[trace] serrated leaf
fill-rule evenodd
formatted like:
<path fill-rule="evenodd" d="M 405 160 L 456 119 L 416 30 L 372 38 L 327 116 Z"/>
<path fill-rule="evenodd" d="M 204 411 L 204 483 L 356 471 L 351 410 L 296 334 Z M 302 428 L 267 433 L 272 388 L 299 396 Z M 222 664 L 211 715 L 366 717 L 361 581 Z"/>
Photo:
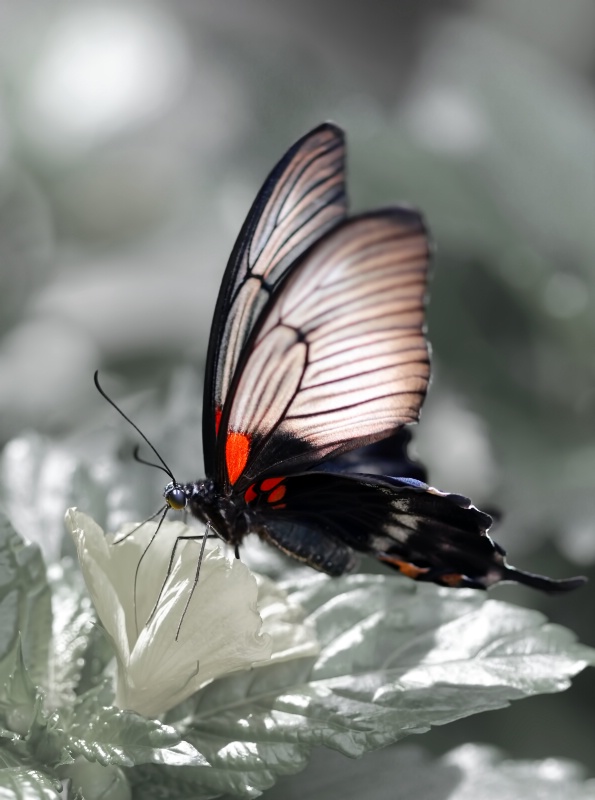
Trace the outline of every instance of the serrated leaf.
<path fill-rule="evenodd" d="M 106 493 L 89 474 L 89 470 L 71 451 L 48 438 L 35 433 L 29 433 L 9 442 L 0 456 L 0 497 L 3 506 L 18 532 L 41 546 L 48 563 L 55 563 L 62 554 L 62 544 L 66 543 L 70 554 L 75 555 L 70 539 L 64 536 L 63 515 L 66 508 L 78 502 L 86 508 L 93 511 L 102 520 L 106 513 Z"/>
<path fill-rule="evenodd" d="M 590 800 L 595 796 L 595 780 L 584 780 L 584 770 L 574 762 L 551 758 L 540 761 L 508 760 L 494 748 L 476 745 L 464 745 L 437 759 L 432 759 L 419 747 L 408 746 L 390 747 L 370 754 L 360 760 L 349 760 L 339 754 L 320 750 L 314 752 L 310 763 L 304 772 L 295 778 L 283 779 L 265 795 L 268 800 L 302 800 L 306 797 L 333 800 L 409 800 L 413 797 L 419 800 L 517 800 Z"/>
<path fill-rule="evenodd" d="M 20 636 L 24 659 L 34 683 L 39 684 L 46 681 L 49 644 L 51 633 L 51 597 L 45 574 L 45 566 L 38 547 L 24 542 L 15 531 L 5 515 L 0 512 L 0 687 L 6 683 L 13 668 L 12 659 Z"/>
<path fill-rule="evenodd" d="M 53 593 L 53 635 L 49 663 L 49 674 L 47 688 L 47 704 L 51 709 L 62 705 L 72 705 L 77 694 L 90 688 L 113 656 L 109 643 L 102 631 L 98 628 L 95 614 L 80 573 L 71 562 L 65 561 L 61 564 L 52 566 L 50 576 Z"/>
<path fill-rule="evenodd" d="M 30 677 L 23 658 L 21 645 L 19 636 L 11 658 L 12 664 L 11 673 L 3 688 L 2 696 L 0 700 L 0 709 L 3 718 L 9 730 L 21 736 L 26 735 L 29 730 L 39 708 L 38 692 Z"/>
<path fill-rule="evenodd" d="M 4 768 L 0 773 L 0 795 L 3 800 L 47 800 L 59 800 L 62 796 L 60 790 L 54 789 L 55 783 L 46 773 L 39 770 L 29 769 L 21 767 Z"/>
<path fill-rule="evenodd" d="M 8 705 L 30 706 L 32 708 L 35 702 L 37 693 L 24 661 L 20 639 L 19 636 L 14 653 L 13 668 L 8 680 L 5 685 L 6 701 L 4 702 Z"/>
<path fill-rule="evenodd" d="M 324 745 L 354 757 L 407 736 L 478 712 L 505 706 L 512 700 L 538 693 L 560 691 L 569 685 L 570 677 L 595 661 L 595 651 L 576 643 L 573 635 L 564 628 L 548 624 L 541 614 L 489 599 L 480 593 L 413 584 L 393 577 L 358 575 L 332 581 L 314 575 L 288 587 L 316 624 L 322 647 L 319 659 L 288 662 L 216 681 L 167 718 L 178 722 L 185 735 L 208 759 L 213 769 L 200 776 L 200 789 L 255 796 L 274 782 L 276 776 L 300 770 L 312 746 Z"/>
<path fill-rule="evenodd" d="M 61 786 L 60 781 L 32 765 L 29 759 L 21 759 L 7 748 L 0 748 L 0 797 L 4 800 L 58 800 L 61 796 Z"/>
<path fill-rule="evenodd" d="M 90 761 L 128 767 L 145 763 L 167 764 L 174 766 L 189 765 L 194 767 L 207 766 L 205 758 L 172 727 L 143 717 L 135 713 L 112 707 L 96 706 L 92 700 L 86 698 L 76 705 L 71 718 L 64 723 L 63 748 L 71 759 L 81 756 Z"/>

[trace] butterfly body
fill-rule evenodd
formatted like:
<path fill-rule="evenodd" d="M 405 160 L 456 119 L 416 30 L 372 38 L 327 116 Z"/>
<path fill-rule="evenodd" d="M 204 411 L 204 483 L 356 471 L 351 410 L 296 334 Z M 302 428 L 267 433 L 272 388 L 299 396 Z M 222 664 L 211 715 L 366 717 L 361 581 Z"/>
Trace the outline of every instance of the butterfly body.
<path fill-rule="evenodd" d="M 503 549 L 487 535 L 492 520 L 465 497 L 436 490 L 425 483 L 425 470 L 409 458 L 407 424 L 417 421 L 429 381 L 430 367 L 424 312 L 430 243 L 421 214 L 407 207 L 397 206 L 350 216 L 347 211 L 343 131 L 331 124 L 322 124 L 294 144 L 269 175 L 252 206 L 231 255 L 219 292 L 208 348 L 203 407 L 203 444 L 206 479 L 191 484 L 170 483 L 163 494 L 169 507 L 188 510 L 237 549 L 251 531 L 293 557 L 332 576 L 340 575 L 357 565 L 356 552 L 368 555 L 414 579 L 456 587 L 486 588 L 506 578 L 548 590 L 572 589 L 583 580 L 555 581 L 516 570 L 506 564 Z"/>

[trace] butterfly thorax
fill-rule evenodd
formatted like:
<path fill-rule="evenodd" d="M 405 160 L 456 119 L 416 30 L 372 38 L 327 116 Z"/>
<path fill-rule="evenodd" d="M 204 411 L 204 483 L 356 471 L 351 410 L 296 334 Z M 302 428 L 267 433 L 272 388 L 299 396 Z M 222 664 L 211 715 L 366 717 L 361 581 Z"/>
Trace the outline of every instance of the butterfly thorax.
<path fill-rule="evenodd" d="M 217 491 L 212 480 L 206 479 L 185 484 L 171 483 L 167 485 L 164 491 L 164 496 L 169 506 L 175 510 L 182 510 L 187 509 L 201 522 L 210 524 L 217 533 L 226 541 L 232 544 L 240 543 L 247 532 L 249 526 L 246 512 L 237 502 L 233 502 L 222 493 Z"/>

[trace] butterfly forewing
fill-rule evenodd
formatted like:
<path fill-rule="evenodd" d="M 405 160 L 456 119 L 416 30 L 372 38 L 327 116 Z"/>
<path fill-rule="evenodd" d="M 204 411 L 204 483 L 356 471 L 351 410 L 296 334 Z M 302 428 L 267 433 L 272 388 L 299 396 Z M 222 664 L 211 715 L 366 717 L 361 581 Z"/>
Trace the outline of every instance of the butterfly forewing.
<path fill-rule="evenodd" d="M 289 267 L 305 252 L 310 245 L 340 221 L 346 214 L 344 137 L 341 130 L 330 124 L 323 124 L 299 140 L 280 161 L 266 180 L 249 213 L 230 258 L 219 294 L 212 327 L 206 369 L 203 420 L 203 435 L 206 473 L 212 477 L 215 473 L 215 444 L 218 425 L 231 383 L 244 348 L 258 317 L 274 288 L 284 276 Z"/>
<path fill-rule="evenodd" d="M 273 295 L 262 314 L 248 344 L 225 409 L 219 446 L 222 484 L 240 491 L 258 476 L 269 474 L 287 474 L 309 467 L 325 458 L 388 436 L 404 424 L 417 419 L 429 378 L 429 356 L 424 334 L 424 304 L 429 249 L 425 229 L 419 214 L 408 209 L 392 208 L 344 220 L 311 249 Z"/>

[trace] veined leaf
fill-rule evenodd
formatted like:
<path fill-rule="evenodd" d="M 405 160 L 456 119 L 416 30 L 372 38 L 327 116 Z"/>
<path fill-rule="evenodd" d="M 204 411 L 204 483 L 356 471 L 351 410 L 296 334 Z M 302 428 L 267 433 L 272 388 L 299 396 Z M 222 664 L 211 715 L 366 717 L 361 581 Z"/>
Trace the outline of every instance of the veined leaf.
<path fill-rule="evenodd" d="M 61 782 L 33 764 L 29 759 L 21 759 L 7 748 L 3 746 L 0 750 L 0 797 L 4 800 L 58 800 L 61 796 Z"/>
<path fill-rule="evenodd" d="M 485 710 L 500 708 L 521 697 L 566 689 L 572 676 L 595 661 L 595 651 L 576 643 L 574 635 L 564 628 L 548 624 L 541 614 L 489 599 L 475 591 L 453 591 L 382 576 L 358 575 L 336 580 L 312 575 L 286 586 L 316 624 L 322 647 L 320 657 L 262 668 L 216 681 L 169 715 L 168 720 L 176 720 L 185 736 L 209 761 L 213 768 L 200 776 L 200 790 L 226 792 L 253 797 L 272 784 L 277 776 L 301 770 L 311 748 L 321 744 L 353 757 L 394 742 L 406 736 Z M 191 771 L 185 770 L 176 776 L 181 783 L 192 780 Z"/>
<path fill-rule="evenodd" d="M 20 638 L 24 660 L 34 684 L 42 684 L 46 682 L 49 645 L 51 634 L 51 606 L 50 591 L 46 580 L 45 567 L 38 547 L 23 541 L 5 516 L 0 511 L 0 693 L 13 669 L 13 657 Z"/>
<path fill-rule="evenodd" d="M 207 760 L 172 727 L 136 714 L 113 707 L 98 706 L 93 695 L 78 702 L 71 717 L 65 725 L 63 744 L 64 752 L 71 758 L 82 756 L 90 761 L 96 761 L 104 765 L 110 764 L 128 767 L 145 763 L 169 764 L 174 766 L 189 765 L 195 767 L 209 766 Z"/>
<path fill-rule="evenodd" d="M 47 706 L 55 709 L 63 704 L 72 705 L 76 697 L 104 680 L 103 670 L 113 657 L 113 651 L 105 634 L 98 625 L 93 607 L 79 570 L 65 560 L 62 564 L 52 565 L 49 574 L 52 583 L 54 616 L 47 691 Z"/>

